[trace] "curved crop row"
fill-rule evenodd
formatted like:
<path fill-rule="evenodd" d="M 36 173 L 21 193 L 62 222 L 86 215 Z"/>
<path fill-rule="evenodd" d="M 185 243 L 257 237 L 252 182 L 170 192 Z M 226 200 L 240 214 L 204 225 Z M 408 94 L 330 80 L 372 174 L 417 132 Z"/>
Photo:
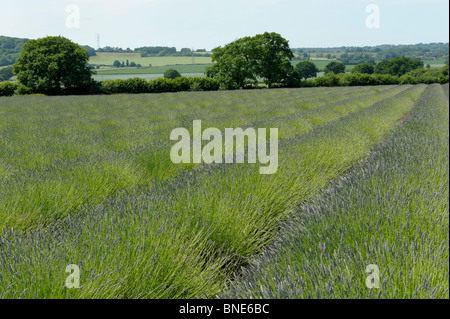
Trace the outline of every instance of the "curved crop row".
<path fill-rule="evenodd" d="M 448 85 L 444 86 L 444 92 L 439 85 L 431 85 L 426 90 L 400 128 L 369 159 L 348 175 L 332 183 L 331 187 L 295 211 L 296 217 L 284 225 L 279 235 L 279 239 L 266 250 L 263 256 L 256 258 L 251 266 L 242 271 L 224 296 L 236 298 L 449 298 L 449 270 L 449 121 Z M 374 266 L 366 270 L 369 265 L 376 265 L 378 272 L 378 287 L 367 288 L 366 280 L 373 272 Z M 375 279 L 370 279 L 369 284 L 375 285 Z"/>

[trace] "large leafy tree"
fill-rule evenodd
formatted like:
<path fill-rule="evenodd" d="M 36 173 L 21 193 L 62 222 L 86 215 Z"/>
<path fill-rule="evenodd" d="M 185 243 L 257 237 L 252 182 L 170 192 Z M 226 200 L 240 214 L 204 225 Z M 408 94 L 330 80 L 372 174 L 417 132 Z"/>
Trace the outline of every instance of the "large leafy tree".
<path fill-rule="evenodd" d="M 207 69 L 205 74 L 209 77 L 218 79 L 220 83 L 228 89 L 237 89 L 256 82 L 256 76 L 251 63 L 253 49 L 251 47 L 252 42 L 250 37 L 245 37 L 228 44 L 224 47 L 218 47 L 214 49 L 211 57 L 213 62 L 217 62 Z"/>
<path fill-rule="evenodd" d="M 208 77 L 216 78 L 227 88 L 241 88 L 246 86 L 255 84 L 260 77 L 270 88 L 277 83 L 285 83 L 293 69 L 290 61 L 294 56 L 287 41 L 278 34 L 266 32 L 252 37 L 244 37 L 226 45 L 226 46 L 213 49 L 212 59 L 215 64 L 207 69 L 206 73 Z"/>
<path fill-rule="evenodd" d="M 253 45 L 255 55 L 253 61 L 256 75 L 264 79 L 269 88 L 276 83 L 282 83 L 287 79 L 293 68 L 290 60 L 295 56 L 290 48 L 288 41 L 276 33 L 267 33 L 257 35 L 253 37 L 254 47 Z"/>
<path fill-rule="evenodd" d="M 68 39 L 61 36 L 52 36 L 26 42 L 24 45 L 19 58 L 14 67 L 14 71 L 20 83 L 31 89 L 33 92 L 53 95 L 64 94 L 78 94 L 87 92 L 91 86 L 93 82 L 91 78 L 92 72 L 88 66 L 89 55 L 86 50 Z"/>

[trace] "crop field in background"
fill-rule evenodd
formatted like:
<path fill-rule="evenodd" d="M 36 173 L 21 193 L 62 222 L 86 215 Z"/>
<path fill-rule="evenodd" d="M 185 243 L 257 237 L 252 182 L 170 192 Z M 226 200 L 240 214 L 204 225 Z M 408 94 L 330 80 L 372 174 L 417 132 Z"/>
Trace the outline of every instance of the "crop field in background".
<path fill-rule="evenodd" d="M 59 97 L 29 96 L 0 99 L 0 298 L 211 298 L 225 294 L 261 297 L 255 290 L 277 296 L 294 286 L 306 296 L 317 296 L 329 287 L 328 282 L 306 279 L 309 268 L 333 273 L 331 287 L 338 297 L 366 297 L 363 292 L 365 263 L 391 264 L 387 274 L 393 274 L 383 288 L 396 287 L 380 296 L 411 296 L 410 291 L 429 292 L 428 285 L 440 284 L 435 293 L 440 297 L 448 286 L 448 234 L 442 234 L 448 224 L 448 200 L 440 195 L 448 193 L 448 85 L 395 86 L 315 88 L 129 95 Z M 179 126 L 192 131 L 192 120 L 202 120 L 202 128 L 279 128 L 279 167 L 275 175 L 259 175 L 259 164 L 173 164 L 170 159 L 170 132 Z M 80 289 L 65 288 L 66 266 L 74 263 L 81 268 Z M 339 292 L 350 277 L 357 282 L 348 295 Z M 411 279 L 400 284 L 396 274 L 409 272 Z M 306 284 L 282 277 L 278 270 L 287 276 L 298 274 Z M 309 215 L 316 211 L 326 222 L 320 225 Z M 295 238 L 295 226 L 305 233 L 304 242 Z M 358 244 L 356 251 L 339 249 L 342 241 L 350 247 Z M 329 237 L 319 241 L 314 235 L 330 232 Z M 321 191 L 331 185 L 336 195 Z M 364 261 L 354 257 L 364 248 Z M 267 250 L 281 254 L 279 258 L 269 256 Z M 345 182 L 332 182 L 348 174 Z M 420 260 L 420 265 L 412 266 L 411 260 Z M 391 189 L 390 198 L 380 196 Z M 395 250 L 394 257 L 382 252 Z M 443 257 L 447 257 L 447 268 L 443 267 Z M 345 276 L 336 272 L 345 267 Z M 391 193 L 403 187 L 405 192 Z M 374 227 L 366 219 L 374 220 Z M 355 194 L 355 181 L 359 192 Z"/>
<path fill-rule="evenodd" d="M 148 74 L 142 74 L 136 73 L 138 74 L 116 74 L 112 73 L 114 74 L 97 74 L 92 75 L 92 78 L 97 81 L 114 80 L 119 79 L 140 78 L 147 80 L 147 81 L 152 80 L 159 78 L 163 78 L 165 74 L 159 73 L 161 74 L 156 74 L 152 73 Z M 189 77 L 205 77 L 205 73 L 183 73 L 182 76 Z"/>
<path fill-rule="evenodd" d="M 425 65 L 430 64 L 431 69 L 438 69 L 442 68 L 445 64 L 445 60 L 441 60 L 438 59 L 434 60 L 424 60 L 424 66 L 427 66 Z"/>
<path fill-rule="evenodd" d="M 140 64 L 144 67 L 151 65 L 154 66 L 177 65 L 177 64 L 208 64 L 212 63 L 210 57 L 194 57 L 194 63 L 192 57 L 179 57 L 175 56 L 153 57 L 141 57 L 139 53 L 116 53 L 98 52 L 96 56 L 91 56 L 89 60 L 89 64 L 104 65 L 113 65 L 115 60 L 124 61 L 129 60 L 129 62 L 135 62 L 136 64 Z"/>
<path fill-rule="evenodd" d="M 204 73 L 207 67 L 213 64 L 180 64 L 178 65 L 170 65 L 155 67 L 126 68 L 119 68 L 101 69 L 95 70 L 98 75 L 135 74 L 162 74 L 168 69 L 175 69 L 179 72 L 184 74 L 187 73 Z"/>
<path fill-rule="evenodd" d="M 139 53 L 103 53 L 99 52 L 96 56 L 90 57 L 89 63 L 97 65 L 112 65 L 115 60 L 119 60 L 120 62 L 128 60 L 143 65 L 139 68 L 124 68 L 104 67 L 95 70 L 98 75 L 128 75 L 131 77 L 136 74 L 162 74 L 168 69 L 175 69 L 183 74 L 192 73 L 205 73 L 206 67 L 212 64 L 211 57 L 194 57 L 194 65 L 191 57 L 149 57 L 141 58 Z M 331 60 L 325 59 L 313 59 L 312 62 L 317 66 L 319 70 L 323 70 Z M 346 71 L 349 72 L 354 68 L 354 65 L 346 65 Z M 292 61 L 292 65 L 294 66 L 301 61 Z M 434 61 L 428 61 L 427 63 L 434 63 Z M 148 67 L 150 63 L 152 66 Z"/>
<path fill-rule="evenodd" d="M 321 52 L 323 53 L 309 53 L 311 58 L 313 59 L 322 60 L 320 59 L 325 59 L 327 58 L 323 56 L 325 56 L 328 54 L 332 55 L 330 56 L 335 56 L 338 58 L 346 52 L 329 52 L 325 53 Z M 372 52 L 364 52 L 364 54 L 367 54 L 375 58 L 376 57 L 376 53 Z M 322 57 L 318 57 L 319 54 L 322 54 Z"/>
<path fill-rule="evenodd" d="M 195 74 L 195 76 L 204 76 L 204 73 L 207 67 L 213 64 L 211 63 L 207 64 L 185 64 L 167 65 L 147 67 L 145 66 L 138 68 L 114 68 L 116 67 L 95 69 L 96 75 L 93 76 L 97 80 L 101 80 L 100 76 L 109 76 L 107 79 L 123 78 L 124 79 L 133 77 L 137 75 L 158 75 L 158 77 L 162 77 L 164 72 L 168 69 L 175 69 L 185 76 L 189 76 L 189 74 Z M 330 61 L 326 60 L 311 60 L 315 63 L 319 70 L 323 70 Z M 346 72 L 350 72 L 354 67 L 354 65 L 346 65 Z M 292 63 L 293 67 L 301 61 L 293 61 Z M 175 61 L 165 60 L 168 64 Z M 121 75 L 121 77 L 113 77 L 113 75 Z M 321 71 L 318 75 L 324 75 Z M 191 63 L 192 61 L 186 61 L 184 62 Z M 155 77 L 150 77 L 147 79 L 154 78 Z"/>
<path fill-rule="evenodd" d="M 175 69 L 185 75 L 194 73 L 198 75 L 205 72 L 207 66 L 212 64 L 211 57 L 194 57 L 194 65 L 191 57 L 149 57 L 141 58 L 139 53 L 114 53 L 98 52 L 96 56 L 90 57 L 89 63 L 97 65 L 112 65 L 115 60 L 124 61 L 128 60 L 143 65 L 139 68 L 123 68 L 105 67 L 95 70 L 97 74 L 96 80 L 101 80 L 100 75 L 108 76 L 117 75 L 122 75 L 118 78 L 130 78 L 135 75 L 144 74 L 154 74 L 160 76 L 168 69 Z M 332 60 L 324 58 L 316 58 L 313 53 L 311 62 L 313 62 L 319 70 L 323 70 Z M 438 69 L 444 66 L 444 60 L 424 60 L 424 67 L 429 63 L 432 69 Z M 351 72 L 356 65 L 346 65 L 346 72 Z M 293 67 L 301 61 L 292 61 Z M 106 79 L 115 79 L 115 77 L 109 77 Z M 150 63 L 152 66 L 148 67 Z M 147 77 L 149 79 L 154 77 Z"/>

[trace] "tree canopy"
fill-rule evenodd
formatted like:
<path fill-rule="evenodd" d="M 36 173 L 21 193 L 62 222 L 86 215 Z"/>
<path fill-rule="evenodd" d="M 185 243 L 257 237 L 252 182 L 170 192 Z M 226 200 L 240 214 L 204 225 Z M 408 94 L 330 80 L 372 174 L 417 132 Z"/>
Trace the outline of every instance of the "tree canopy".
<path fill-rule="evenodd" d="M 344 73 L 346 68 L 344 64 L 341 63 L 336 61 L 331 61 L 333 62 L 328 63 L 325 68 L 324 71 L 326 74 L 331 72 L 335 74 Z"/>
<path fill-rule="evenodd" d="M 173 69 L 167 69 L 164 73 L 164 78 L 170 79 L 174 79 L 180 77 L 181 77 L 181 75 L 177 70 Z"/>
<path fill-rule="evenodd" d="M 217 78 L 222 85 L 229 89 L 234 88 L 242 88 L 256 83 L 259 77 L 267 84 L 269 88 L 275 84 L 285 82 L 293 71 L 290 61 L 294 56 L 289 46 L 288 41 L 276 33 L 266 33 L 250 37 L 245 37 L 230 43 L 223 47 L 218 47 L 213 49 L 212 60 L 215 64 L 207 69 L 206 73 L 208 77 Z"/>
<path fill-rule="evenodd" d="M 374 72 L 374 65 L 366 62 L 365 63 L 361 63 L 355 66 L 353 70 L 352 69 L 352 73 L 356 73 L 356 72 L 364 74 L 373 74 Z"/>
<path fill-rule="evenodd" d="M 401 76 L 405 74 L 418 68 L 423 68 L 423 62 L 418 58 L 412 58 L 401 56 L 403 57 L 396 57 L 391 60 L 385 60 L 381 61 L 376 65 L 374 69 L 374 73 L 379 74 L 388 74 L 392 75 Z"/>
<path fill-rule="evenodd" d="M 25 43 L 18 59 L 14 66 L 14 72 L 17 76 L 19 82 L 36 93 L 42 93 L 51 95 L 56 94 L 77 94 L 82 93 L 89 89 L 93 82 L 91 78 L 92 72 L 88 66 L 89 55 L 86 50 L 68 39 L 61 36 L 52 36 L 30 41 Z"/>
<path fill-rule="evenodd" d="M 301 79 L 313 78 L 317 76 L 317 74 L 319 71 L 317 67 L 313 62 L 307 61 L 301 61 L 303 62 L 299 62 L 295 67 L 295 70 L 299 75 Z"/>
<path fill-rule="evenodd" d="M 95 56 L 97 55 L 95 49 L 87 45 L 82 45 L 81 47 L 85 49 L 88 53 L 89 56 Z"/>
<path fill-rule="evenodd" d="M 0 82 L 9 80 L 13 75 L 13 68 L 11 67 L 3 67 L 5 68 L 0 68 Z"/>

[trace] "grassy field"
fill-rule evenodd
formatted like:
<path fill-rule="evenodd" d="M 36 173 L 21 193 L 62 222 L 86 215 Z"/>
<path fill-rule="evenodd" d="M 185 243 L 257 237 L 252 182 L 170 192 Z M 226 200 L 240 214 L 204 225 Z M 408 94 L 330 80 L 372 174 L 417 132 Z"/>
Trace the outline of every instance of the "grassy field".
<path fill-rule="evenodd" d="M 278 234 L 280 222 L 289 220 L 295 215 L 298 204 L 312 199 L 334 179 L 345 173 L 370 155 L 372 149 L 391 136 L 401 120 L 410 112 L 416 102 L 430 99 L 430 91 L 442 94 L 440 86 L 401 86 L 351 87 L 204 92 L 105 96 L 0 98 L 0 230 L 0 298 L 166 298 L 213 297 L 221 294 L 235 271 L 251 262 Z M 170 160 L 170 131 L 179 126 L 192 131 L 192 120 L 202 120 L 202 128 L 215 127 L 222 131 L 229 127 L 279 128 L 279 169 L 275 175 L 259 175 L 259 164 L 191 164 L 175 165 Z M 66 267 L 69 263 L 79 265 L 81 272 L 81 289 L 65 289 Z M 428 106 L 439 116 L 448 104 L 448 99 L 435 101 Z"/>
<path fill-rule="evenodd" d="M 155 67 L 162 66 L 170 65 L 189 64 L 211 64 L 211 57 L 194 57 L 194 63 L 192 57 L 177 57 L 173 56 L 161 57 L 141 57 L 139 53 L 112 53 L 100 52 L 95 56 L 90 57 L 89 63 L 97 65 L 113 65 L 115 60 L 124 61 L 129 60 L 129 62 L 135 62 L 136 64 L 140 64 L 144 67 L 151 65 Z"/>

